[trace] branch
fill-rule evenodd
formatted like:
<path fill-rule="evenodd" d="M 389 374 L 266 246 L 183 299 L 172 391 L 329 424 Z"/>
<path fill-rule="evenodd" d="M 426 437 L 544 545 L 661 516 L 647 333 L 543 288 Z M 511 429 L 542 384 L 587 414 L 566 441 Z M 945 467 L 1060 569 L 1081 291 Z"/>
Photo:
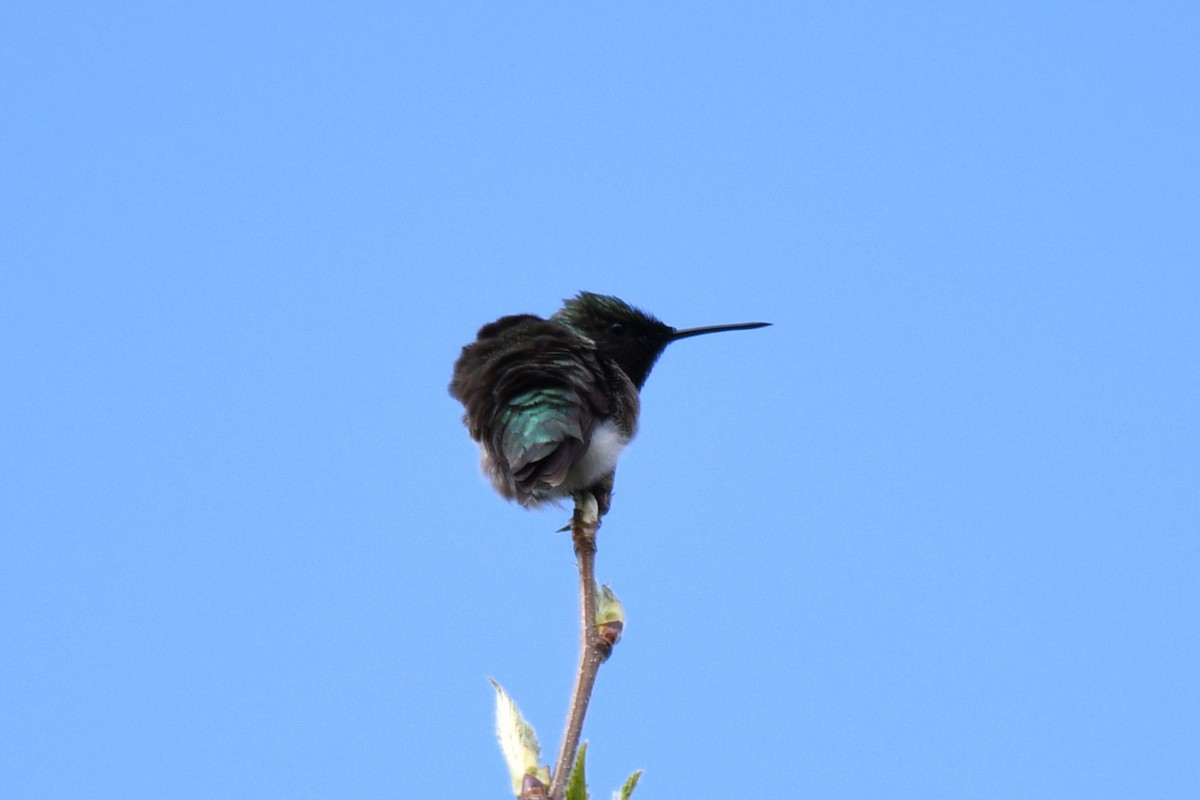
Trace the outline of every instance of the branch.
<path fill-rule="evenodd" d="M 600 524 L 597 500 L 590 492 L 580 492 L 575 497 L 575 508 L 570 527 L 579 570 L 581 612 L 580 659 L 561 747 L 553 773 L 549 796 L 550 800 L 562 800 L 579 745 L 585 716 L 599 668 L 612 652 L 612 644 L 601 637 L 596 622 L 596 592 L 595 573 L 596 535 Z"/>

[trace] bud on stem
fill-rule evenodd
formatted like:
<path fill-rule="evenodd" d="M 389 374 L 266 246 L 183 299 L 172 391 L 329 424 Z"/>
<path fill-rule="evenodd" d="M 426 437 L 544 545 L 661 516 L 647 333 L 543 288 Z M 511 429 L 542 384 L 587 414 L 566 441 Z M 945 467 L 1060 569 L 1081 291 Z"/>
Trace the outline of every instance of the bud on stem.
<path fill-rule="evenodd" d="M 596 602 L 596 623 L 601 639 L 611 646 L 619 641 L 623 631 L 625 620 L 623 605 L 608 584 L 604 584 L 599 589 Z"/>

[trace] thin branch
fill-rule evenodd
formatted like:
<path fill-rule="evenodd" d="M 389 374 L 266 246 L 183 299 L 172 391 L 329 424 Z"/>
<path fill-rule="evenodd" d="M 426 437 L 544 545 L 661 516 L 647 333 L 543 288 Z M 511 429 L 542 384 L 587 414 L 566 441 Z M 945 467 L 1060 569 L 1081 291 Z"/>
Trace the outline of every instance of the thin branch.
<path fill-rule="evenodd" d="M 586 713 L 599 668 L 611 653 L 612 645 L 600 637 L 596 622 L 596 591 L 595 574 L 596 534 L 600 525 L 597 501 L 591 493 L 581 492 L 575 496 L 575 508 L 570 527 L 579 570 L 581 611 L 580 650 L 579 664 L 560 751 L 553 773 L 549 796 L 550 800 L 562 800 L 579 745 Z"/>

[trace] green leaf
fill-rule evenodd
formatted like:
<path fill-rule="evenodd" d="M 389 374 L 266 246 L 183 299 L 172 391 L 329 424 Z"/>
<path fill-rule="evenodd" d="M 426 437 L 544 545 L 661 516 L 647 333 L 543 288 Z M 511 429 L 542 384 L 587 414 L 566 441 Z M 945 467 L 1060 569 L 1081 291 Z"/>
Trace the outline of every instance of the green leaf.
<path fill-rule="evenodd" d="M 587 742 L 580 745 L 575 764 L 570 776 L 565 795 L 565 800 L 589 800 L 586 787 L 585 769 L 584 765 L 587 746 Z"/>
<path fill-rule="evenodd" d="M 643 770 L 637 770 L 630 776 L 620 790 L 613 795 L 614 800 L 628 800 L 643 773 Z"/>

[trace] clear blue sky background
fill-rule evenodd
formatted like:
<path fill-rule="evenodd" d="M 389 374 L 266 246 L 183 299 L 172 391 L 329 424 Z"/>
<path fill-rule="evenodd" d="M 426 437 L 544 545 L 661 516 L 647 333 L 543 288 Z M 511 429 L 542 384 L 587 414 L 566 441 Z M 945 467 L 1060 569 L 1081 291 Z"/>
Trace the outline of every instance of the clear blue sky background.
<path fill-rule="evenodd" d="M 446 386 L 454 357 L 482 323 L 511 312 L 549 313 L 580 288 L 616 294 L 679 326 L 764 319 L 774 328 L 682 342 L 667 352 L 646 386 L 641 434 L 622 461 L 614 510 L 602 531 L 599 569 L 628 605 L 627 636 L 601 675 L 588 727 L 594 795 L 603 799 L 634 767 L 647 769 L 638 797 L 1200 797 L 1200 13 L 1194 3 L 834 4 L 15 3 L 1 10 L 0 285 L 0 793 L 7 798 L 505 798 L 508 780 L 492 734 L 491 675 L 509 688 L 554 754 L 576 657 L 574 569 L 562 511 L 526 513 L 491 494 Z"/>

